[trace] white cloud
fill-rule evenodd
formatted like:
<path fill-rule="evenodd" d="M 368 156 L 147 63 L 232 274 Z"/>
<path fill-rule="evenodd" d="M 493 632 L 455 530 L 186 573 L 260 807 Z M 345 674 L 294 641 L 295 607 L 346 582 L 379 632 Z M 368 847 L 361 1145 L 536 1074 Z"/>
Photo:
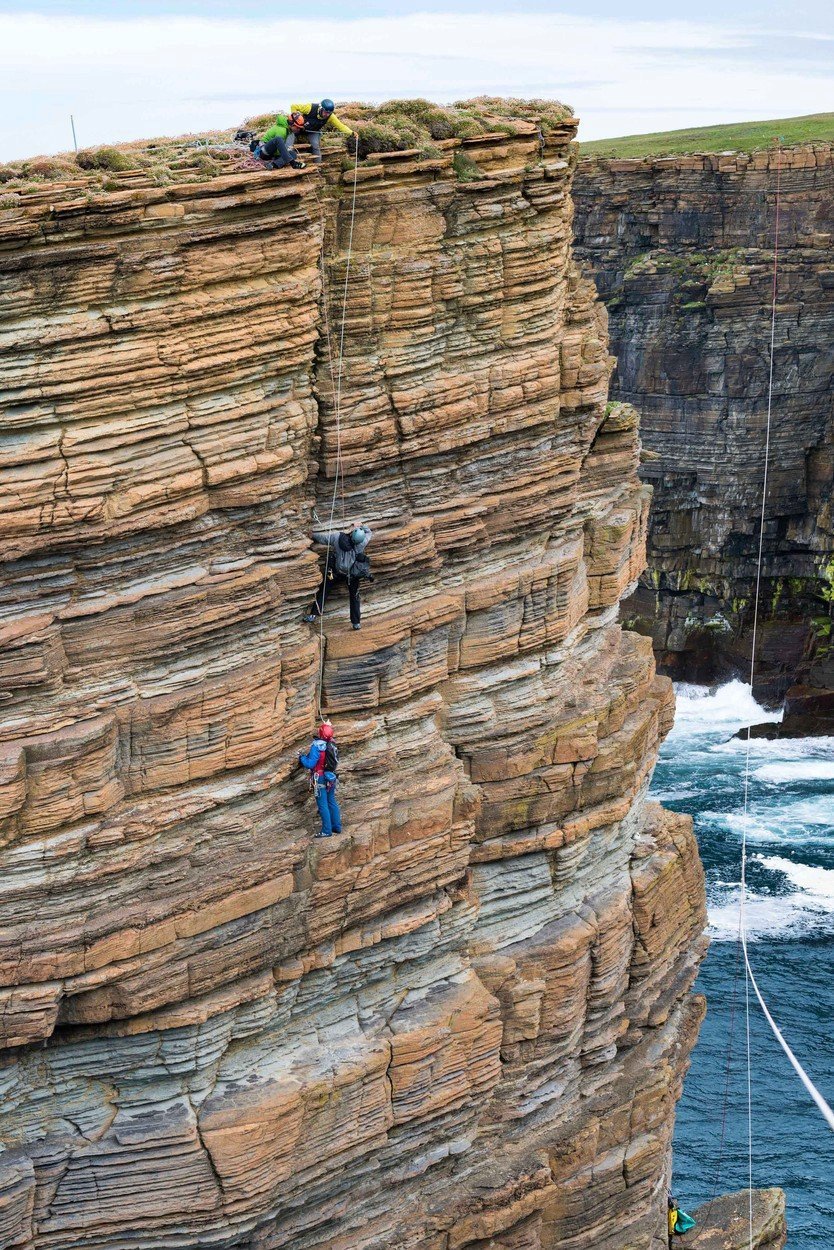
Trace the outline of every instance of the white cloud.
<path fill-rule="evenodd" d="M 480 15 L 451 13 L 354 20 L 235 21 L 181 17 L 111 19 L 0 14 L 0 160 L 69 147 L 69 114 L 73 112 L 82 145 L 232 125 L 244 116 L 313 95 L 376 100 L 396 95 L 423 95 L 444 101 L 482 93 L 547 96 L 565 99 L 581 117 L 584 138 L 728 120 L 815 112 L 831 106 L 832 71 L 768 55 L 766 74 L 753 55 L 762 33 L 704 22 L 603 20 L 563 15 Z"/>

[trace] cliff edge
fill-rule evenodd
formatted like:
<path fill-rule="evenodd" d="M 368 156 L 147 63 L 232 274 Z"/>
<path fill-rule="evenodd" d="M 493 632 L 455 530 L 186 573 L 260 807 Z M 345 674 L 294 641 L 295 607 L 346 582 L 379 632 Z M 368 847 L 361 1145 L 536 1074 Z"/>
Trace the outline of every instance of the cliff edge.
<path fill-rule="evenodd" d="M 205 183 L 97 192 L 57 185 L 0 214 L 5 410 L 2 629 L 2 1126 L 0 1244 L 23 1248 L 235 1247 L 351 1250 L 663 1246 L 674 1108 L 704 1005 L 689 992 L 704 948 L 704 881 L 689 822 L 646 801 L 648 780 L 673 711 L 670 680 L 656 677 L 650 642 L 617 624 L 618 603 L 642 571 L 649 491 L 639 483 L 636 412 L 609 400 L 606 314 L 572 260 L 572 120 L 540 136 L 534 126 L 447 144 L 429 162 L 408 151 L 377 159 L 354 173 L 229 175 Z M 320 574 L 310 538 L 314 507 L 327 517 L 338 463 L 337 517 L 371 524 L 376 579 L 357 633 L 337 597 L 327 611 L 323 641 L 301 618 Z M 320 675 L 323 704 L 336 723 L 343 759 L 345 833 L 319 842 L 296 757 L 315 724 Z M 462 145 L 480 174 L 458 181 L 452 160 Z"/>

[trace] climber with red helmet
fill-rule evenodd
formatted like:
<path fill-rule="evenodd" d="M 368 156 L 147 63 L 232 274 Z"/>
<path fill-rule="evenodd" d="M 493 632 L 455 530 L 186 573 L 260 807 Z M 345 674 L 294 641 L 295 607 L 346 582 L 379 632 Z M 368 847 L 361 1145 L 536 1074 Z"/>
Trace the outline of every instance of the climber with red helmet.
<path fill-rule="evenodd" d="M 255 158 L 263 162 L 266 169 L 279 169 L 291 166 L 296 169 L 304 169 L 304 162 L 299 159 L 293 147 L 290 135 L 294 117 L 303 122 L 301 115 L 292 114 L 288 117 L 282 113 L 278 113 L 271 127 L 266 131 L 260 140 L 253 139 L 249 146 Z"/>
<path fill-rule="evenodd" d="M 296 103 L 291 105 L 291 115 L 300 114 L 303 122 L 300 127 L 293 125 L 289 143 L 292 152 L 292 135 L 304 136 L 309 143 L 316 163 L 320 165 L 322 160 L 321 147 L 321 132 L 325 127 L 329 127 L 344 135 L 357 137 L 355 133 L 336 116 L 334 101 L 325 98 L 319 103 Z"/>
<path fill-rule="evenodd" d="M 339 760 L 338 748 L 334 740 L 332 723 L 326 719 L 319 727 L 318 736 L 314 738 L 308 752 L 299 756 L 299 765 L 310 771 L 311 781 L 322 826 L 318 837 L 329 837 L 342 831 L 340 810 L 336 796 L 338 781 L 337 773 Z"/>

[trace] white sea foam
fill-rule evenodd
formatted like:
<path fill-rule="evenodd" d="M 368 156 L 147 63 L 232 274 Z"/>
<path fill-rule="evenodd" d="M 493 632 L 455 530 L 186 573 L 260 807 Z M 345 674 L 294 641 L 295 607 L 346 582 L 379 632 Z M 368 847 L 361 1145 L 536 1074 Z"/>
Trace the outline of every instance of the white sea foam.
<path fill-rule="evenodd" d="M 736 679 L 716 688 L 680 683 L 676 688 L 676 715 L 673 733 L 684 735 L 695 733 L 711 733 L 722 730 L 731 732 L 749 724 L 780 721 L 782 716 L 781 711 L 767 711 L 753 698 L 749 684 Z"/>
<path fill-rule="evenodd" d="M 757 861 L 769 869 L 781 873 L 814 904 L 827 906 L 834 910 L 834 870 L 798 862 L 779 856 L 756 856 Z"/>
<path fill-rule="evenodd" d="M 834 760 L 796 759 L 762 765 L 753 771 L 753 776 L 762 781 L 775 784 L 788 784 L 800 782 L 809 782 L 834 780 Z M 832 817 L 834 820 L 834 800 L 832 800 Z"/>
<path fill-rule="evenodd" d="M 687 786 L 673 786 L 663 789 L 653 790 L 651 798 L 659 802 L 677 802 L 697 797 L 700 791 Z"/>
<path fill-rule="evenodd" d="M 750 759 L 763 758 L 785 761 L 812 760 L 816 759 L 830 761 L 834 756 L 834 737 L 824 737 L 773 739 L 752 738 L 750 742 Z M 708 749 L 712 753 L 747 755 L 747 738 L 734 738 L 711 745 Z"/>
<path fill-rule="evenodd" d="M 830 794 L 820 794 L 812 797 L 791 802 L 783 801 L 771 809 L 774 815 L 768 820 L 792 827 L 800 833 L 805 826 L 823 826 L 834 827 L 834 797 Z"/>
<path fill-rule="evenodd" d="M 711 810 L 700 810 L 695 823 L 701 839 L 739 842 L 745 833 L 756 868 L 753 891 L 748 890 L 746 909 L 747 931 L 752 942 L 769 936 L 791 940 L 822 932 L 834 934 L 834 870 L 796 862 L 787 857 L 799 848 L 834 848 L 834 799 L 829 782 L 834 781 L 834 738 L 768 739 L 733 737 L 749 723 L 778 722 L 781 713 L 768 712 L 756 703 L 747 684 L 736 680 L 718 688 L 682 685 L 678 687 L 676 723 L 664 749 L 659 774 L 662 796 L 668 800 L 697 799 L 700 792 Z M 738 932 L 739 889 L 736 883 L 711 881 L 709 888 L 710 934 L 718 941 L 734 940 Z M 742 808 L 743 783 L 741 775 L 748 748 L 752 764 L 750 802 L 746 815 Z M 789 786 L 809 782 L 810 788 L 799 794 Z"/>
<path fill-rule="evenodd" d="M 744 833 L 751 843 L 816 844 L 832 845 L 833 837 L 821 836 L 822 831 L 834 830 L 834 795 L 825 794 L 791 802 L 782 801 L 765 805 L 757 803 L 749 808 L 747 814 L 740 808 L 728 812 L 704 811 L 701 818 L 715 829 L 723 829 L 739 840 Z"/>
<path fill-rule="evenodd" d="M 703 821 L 714 828 L 723 829 L 741 839 L 742 834 L 746 834 L 747 840 L 779 840 L 774 827 L 776 812 L 769 810 L 764 818 L 760 815 L 750 810 L 745 814 L 742 808 L 728 812 L 712 811 L 706 810 L 702 814 Z"/>
<path fill-rule="evenodd" d="M 748 939 L 754 942 L 766 937 L 783 935 L 801 927 L 803 912 L 801 907 L 792 899 L 781 897 L 752 894 L 748 892 L 745 911 L 746 927 Z M 737 890 L 725 902 L 708 906 L 709 934 L 714 941 L 735 941 L 739 934 L 739 896 Z"/>
<path fill-rule="evenodd" d="M 763 867 L 785 878 L 795 888 L 791 893 L 773 895 L 748 892 L 745 909 L 745 918 L 748 937 L 752 942 L 767 937 L 799 938 L 812 933 L 831 932 L 834 921 L 834 870 L 796 862 L 780 856 L 757 855 L 753 858 Z M 721 897 L 708 907 L 710 936 L 716 941 L 732 941 L 738 937 L 740 889 L 736 886 L 729 890 L 721 889 Z"/>
<path fill-rule="evenodd" d="M 834 925 L 834 901 L 819 902 L 807 894 L 798 891 L 790 895 L 774 896 L 748 893 L 745 916 L 748 940 L 754 942 L 770 938 L 797 939 L 824 932 L 831 932 Z M 737 896 L 724 903 L 708 907 L 709 935 L 714 941 L 733 941 L 737 939 L 739 926 L 739 904 Z"/>
<path fill-rule="evenodd" d="M 800 893 L 786 896 L 748 894 L 745 912 L 748 941 L 755 942 L 767 938 L 799 938 L 821 930 L 830 930 L 834 908 L 809 905 L 808 897 Z M 714 941 L 734 941 L 738 938 L 739 918 L 738 898 L 709 908 L 709 934 Z"/>

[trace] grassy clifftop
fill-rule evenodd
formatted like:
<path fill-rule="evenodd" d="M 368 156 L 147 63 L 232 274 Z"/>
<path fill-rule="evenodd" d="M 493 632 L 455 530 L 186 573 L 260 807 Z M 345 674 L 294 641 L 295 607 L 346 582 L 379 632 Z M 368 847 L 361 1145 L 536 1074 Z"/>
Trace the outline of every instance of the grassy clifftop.
<path fill-rule="evenodd" d="M 729 124 L 627 136 L 581 143 L 582 155 L 605 157 L 636 157 L 658 155 L 673 155 L 697 152 L 748 151 L 769 147 L 776 137 L 785 145 L 813 142 L 834 142 L 834 112 L 830 112 L 791 118 Z"/>
<path fill-rule="evenodd" d="M 236 134 L 262 133 L 275 120 L 275 111 L 246 119 L 243 128 L 106 145 L 73 153 L 37 156 L 0 165 L 0 208 L 14 206 L 16 194 L 36 192 L 48 182 L 76 183 L 81 190 L 123 190 L 134 181 L 163 186 L 173 182 L 197 182 L 252 167 L 247 142 L 236 140 Z M 353 102 L 337 104 L 338 116 L 358 133 L 360 160 L 379 152 L 416 151 L 418 159 L 431 159 L 439 154 L 434 143 L 452 138 L 471 139 L 487 133 L 513 133 L 534 121 L 544 135 L 573 117 L 572 109 L 558 101 L 480 96 L 444 107 L 424 99 L 397 99 L 376 105 Z M 323 134 L 326 149 L 345 151 L 345 136 L 332 130 Z"/>

